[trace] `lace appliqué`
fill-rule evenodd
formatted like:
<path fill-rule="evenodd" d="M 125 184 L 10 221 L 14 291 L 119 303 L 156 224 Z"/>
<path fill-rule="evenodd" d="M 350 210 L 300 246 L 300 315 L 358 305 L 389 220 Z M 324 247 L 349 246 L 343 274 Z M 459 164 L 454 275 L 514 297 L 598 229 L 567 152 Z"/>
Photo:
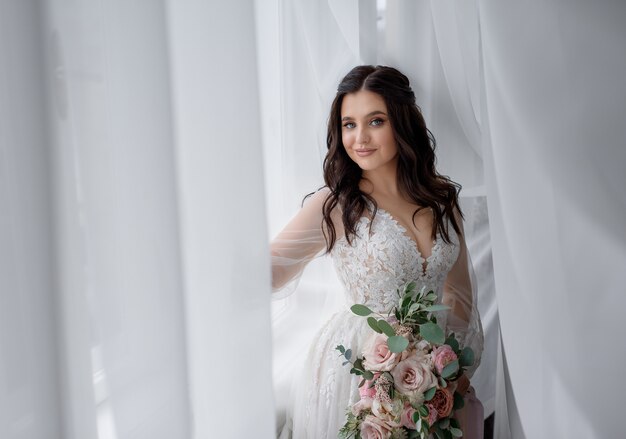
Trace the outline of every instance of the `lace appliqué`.
<path fill-rule="evenodd" d="M 356 227 L 357 234 L 350 245 L 344 236 L 338 240 L 332 252 L 333 261 L 339 277 L 344 286 L 347 302 L 365 304 L 377 312 L 388 312 L 397 302 L 396 290 L 407 282 L 417 280 L 419 288 L 423 286 L 436 292 L 440 297 L 445 277 L 459 255 L 459 239 L 451 227 L 451 243 L 446 243 L 438 233 L 430 256 L 424 260 L 414 241 L 407 235 L 407 231 L 386 211 L 380 208 L 372 221 L 366 217 L 361 217 Z"/>

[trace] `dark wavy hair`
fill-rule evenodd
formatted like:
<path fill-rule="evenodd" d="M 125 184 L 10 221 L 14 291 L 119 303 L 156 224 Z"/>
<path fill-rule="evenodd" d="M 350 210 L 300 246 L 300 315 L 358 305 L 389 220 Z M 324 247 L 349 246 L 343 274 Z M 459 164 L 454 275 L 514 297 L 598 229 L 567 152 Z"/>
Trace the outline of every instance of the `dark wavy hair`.
<path fill-rule="evenodd" d="M 338 204 L 341 209 L 346 238 L 349 244 L 356 233 L 356 224 L 366 209 L 368 199 L 374 206 L 372 217 L 376 215 L 378 207 L 374 199 L 360 190 L 359 183 L 362 178 L 362 170 L 348 155 L 342 142 L 341 107 L 344 95 L 362 90 L 374 92 L 383 98 L 387 107 L 389 120 L 398 146 L 397 178 L 401 193 L 420 207 L 414 212 L 412 220 L 415 226 L 415 216 L 422 209 L 431 207 L 434 217 L 433 240 L 438 231 L 446 242 L 450 242 L 446 218 L 450 220 L 456 232 L 460 234 L 460 227 L 454 214 L 455 209 L 462 216 L 458 203 L 458 196 L 461 186 L 435 171 L 435 139 L 427 127 L 407 77 L 392 67 L 363 65 L 355 67 L 342 79 L 331 107 L 328 123 L 327 138 L 328 151 L 323 163 L 324 181 L 330 192 L 323 205 L 323 223 L 328 253 L 333 249 L 337 239 L 337 234 L 331 218 L 331 212 Z"/>

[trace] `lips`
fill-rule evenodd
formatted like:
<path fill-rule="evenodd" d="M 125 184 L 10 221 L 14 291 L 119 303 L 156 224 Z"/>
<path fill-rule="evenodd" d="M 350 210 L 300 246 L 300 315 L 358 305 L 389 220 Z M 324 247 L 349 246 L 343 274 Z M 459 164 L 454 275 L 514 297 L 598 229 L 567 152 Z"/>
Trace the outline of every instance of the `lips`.
<path fill-rule="evenodd" d="M 355 150 L 355 153 L 360 157 L 364 157 L 368 156 L 372 154 L 377 150 L 375 149 L 358 149 L 360 150 Z"/>

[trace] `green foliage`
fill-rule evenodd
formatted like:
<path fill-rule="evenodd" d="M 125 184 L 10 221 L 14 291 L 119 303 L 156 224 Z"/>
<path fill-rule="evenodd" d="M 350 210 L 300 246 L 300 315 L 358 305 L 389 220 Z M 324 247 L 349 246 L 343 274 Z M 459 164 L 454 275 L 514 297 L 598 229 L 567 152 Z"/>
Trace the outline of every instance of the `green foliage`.
<path fill-rule="evenodd" d="M 434 312 L 446 310 L 450 309 L 450 307 L 446 305 L 440 304 L 433 304 L 435 305 L 431 305 L 424 308 L 424 311 L 430 312 Z"/>
<path fill-rule="evenodd" d="M 389 337 L 393 337 L 396 335 L 395 331 L 391 325 L 386 321 L 382 319 L 381 319 L 376 323 L 378 323 L 378 327 Z"/>
<path fill-rule="evenodd" d="M 368 325 L 376 332 L 380 334 L 384 333 L 383 332 L 380 328 L 378 324 L 378 322 L 376 318 L 371 316 L 367 318 Z"/>
<path fill-rule="evenodd" d="M 436 387 L 432 387 L 424 393 L 424 399 L 425 401 L 429 401 L 433 398 L 435 394 L 437 389 Z"/>
<path fill-rule="evenodd" d="M 428 416 L 429 412 L 429 410 L 427 406 L 423 405 L 421 405 L 418 410 L 418 411 L 421 416 L 426 418 Z"/>
<path fill-rule="evenodd" d="M 443 344 L 445 340 L 444 334 L 442 329 L 436 323 L 428 322 L 420 325 L 420 334 L 422 338 L 433 344 Z"/>
<path fill-rule="evenodd" d="M 442 377 L 447 379 L 452 377 L 458 372 L 459 368 L 459 361 L 455 360 L 444 367 L 441 374 Z"/>
<path fill-rule="evenodd" d="M 387 343 L 389 350 L 394 353 L 400 353 L 404 351 L 409 345 L 409 341 L 405 337 L 399 336 L 393 336 L 388 338 Z"/>
<path fill-rule="evenodd" d="M 351 307 L 351 311 L 355 314 L 361 316 L 367 316 L 373 313 L 367 306 L 360 304 L 356 304 Z"/>
<path fill-rule="evenodd" d="M 351 439 L 349 438 L 359 439 L 361 438 L 360 431 L 360 426 L 361 420 L 350 411 L 347 411 L 347 420 L 343 427 L 339 430 L 338 438 L 345 439 Z"/>
<path fill-rule="evenodd" d="M 454 333 L 452 333 L 445 339 L 445 344 L 448 344 L 456 353 L 460 350 L 459 344 L 456 338 Z"/>
<path fill-rule="evenodd" d="M 463 433 L 461 429 L 451 427 L 449 430 L 452 436 L 455 437 L 462 437 L 463 435 Z"/>
<path fill-rule="evenodd" d="M 465 347 L 461 352 L 459 359 L 460 364 L 464 367 L 468 367 L 474 364 L 474 354 L 473 350 L 469 347 Z"/>

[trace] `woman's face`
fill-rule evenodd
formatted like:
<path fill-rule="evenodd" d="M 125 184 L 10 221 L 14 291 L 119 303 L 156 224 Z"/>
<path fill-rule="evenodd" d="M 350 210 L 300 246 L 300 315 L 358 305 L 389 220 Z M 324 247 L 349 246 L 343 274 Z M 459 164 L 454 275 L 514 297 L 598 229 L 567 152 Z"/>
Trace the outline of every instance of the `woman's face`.
<path fill-rule="evenodd" d="M 386 105 L 383 98 L 378 94 L 364 90 L 353 93 L 346 94 L 343 99 L 341 107 L 342 141 L 348 155 L 364 171 L 381 170 L 391 166 L 395 169 L 397 164 L 398 148 L 389 119 Z"/>

